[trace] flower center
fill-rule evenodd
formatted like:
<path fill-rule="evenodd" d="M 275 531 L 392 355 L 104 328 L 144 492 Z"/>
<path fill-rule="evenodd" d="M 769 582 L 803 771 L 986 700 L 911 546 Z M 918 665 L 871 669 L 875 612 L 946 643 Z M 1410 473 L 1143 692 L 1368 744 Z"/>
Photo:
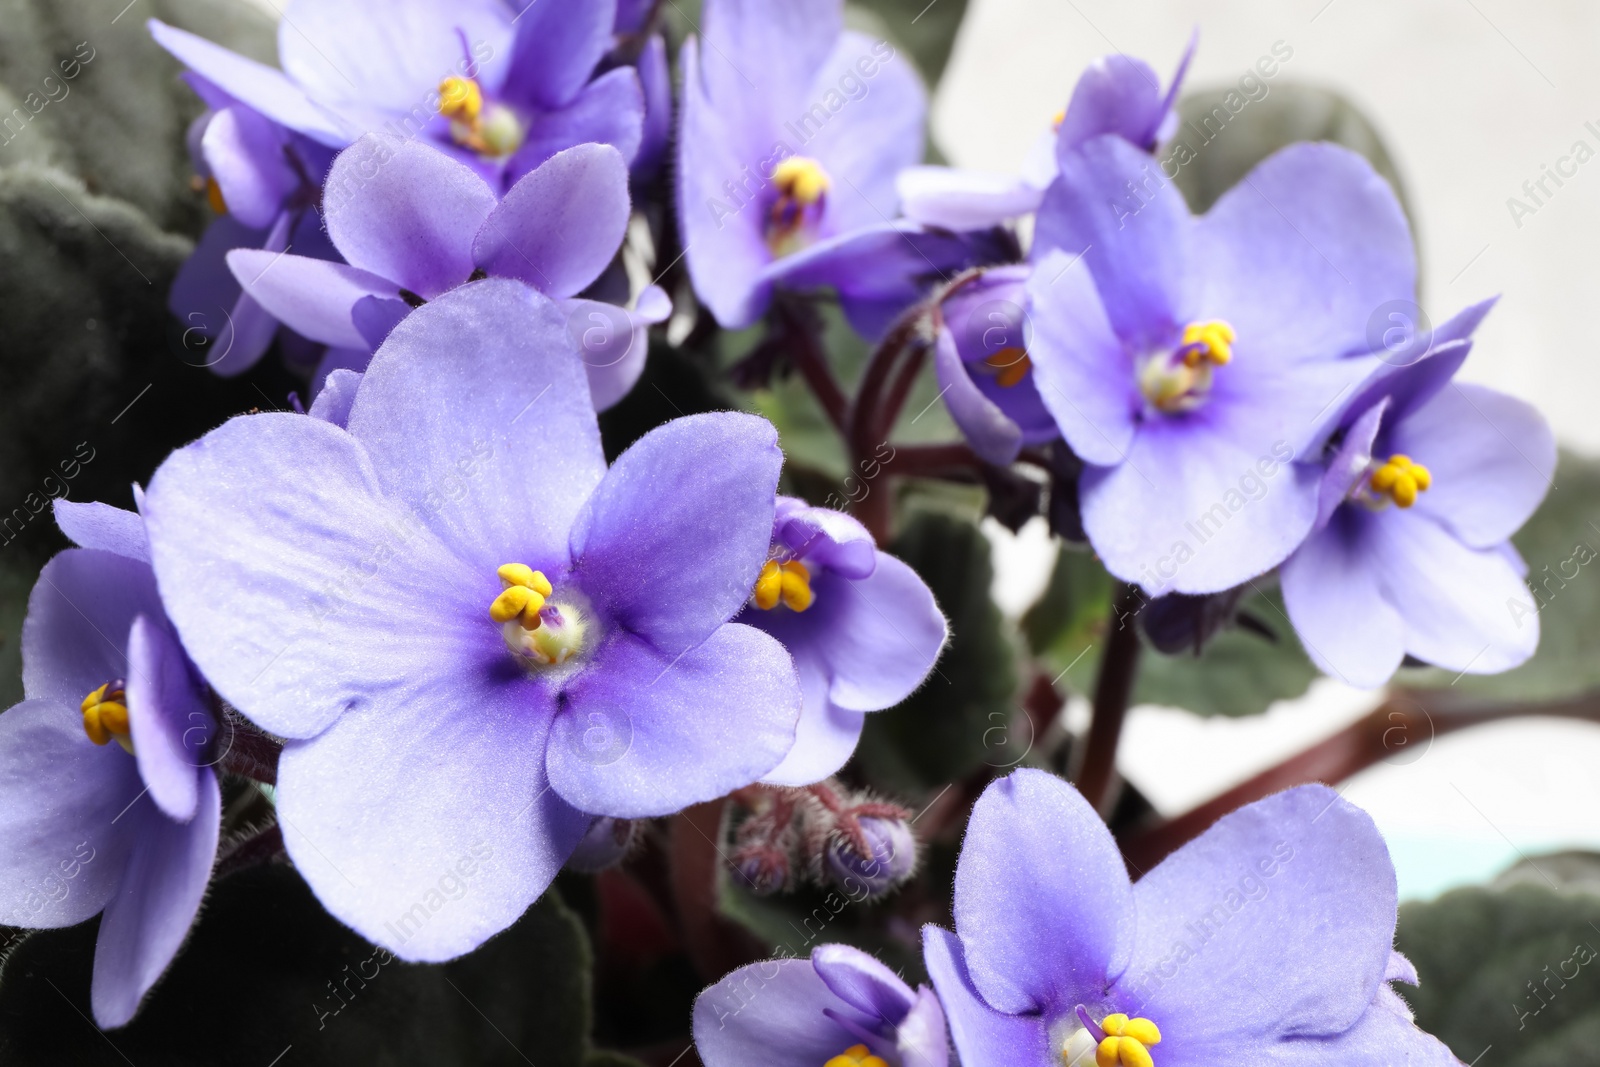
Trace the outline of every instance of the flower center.
<path fill-rule="evenodd" d="M 1402 508 L 1409 508 L 1415 503 L 1419 493 L 1431 487 L 1431 473 L 1425 466 L 1415 463 L 1406 455 L 1396 454 L 1374 469 L 1364 488 L 1369 491 L 1363 495 L 1368 506 L 1380 509 L 1392 502 Z"/>
<path fill-rule="evenodd" d="M 133 753 L 124 681 L 118 679 L 102 685 L 88 694 L 80 703 L 85 733 L 94 744 L 102 747 L 114 739 L 129 753 Z"/>
<path fill-rule="evenodd" d="M 881 1058 L 872 1054 L 866 1045 L 858 1044 L 849 1048 L 842 1053 L 827 1060 L 823 1067 L 888 1067 L 887 1063 Z"/>
<path fill-rule="evenodd" d="M 1232 358 L 1232 344 L 1237 338 L 1230 324 L 1220 320 L 1192 323 L 1184 329 L 1180 345 L 1170 353 L 1157 353 L 1147 359 L 1139 374 L 1139 386 L 1147 401 L 1157 410 L 1168 413 L 1192 411 L 1203 403 L 1211 388 L 1214 368 L 1226 365 Z"/>
<path fill-rule="evenodd" d="M 457 143 L 487 157 L 503 157 L 511 155 L 521 146 L 525 137 L 523 124 L 512 110 L 501 104 L 486 101 L 476 80 L 452 75 L 439 83 L 440 113 L 450 120 L 452 138 Z"/>
<path fill-rule="evenodd" d="M 1098 1067 L 1154 1067 L 1149 1048 L 1162 1040 L 1159 1030 L 1153 1022 L 1145 1018 L 1131 1018 L 1125 1014 L 1115 1013 L 1104 1018 L 1099 1025 L 1105 1035 L 1096 1048 L 1095 1059 Z"/>
<path fill-rule="evenodd" d="M 984 364 L 997 371 L 995 378 L 997 384 L 1003 388 L 1012 388 L 1021 382 L 1031 369 L 1031 359 L 1024 349 L 1014 346 L 1001 349 L 983 360 Z"/>
<path fill-rule="evenodd" d="M 772 610 L 781 602 L 793 611 L 803 612 L 813 604 L 814 594 L 810 585 L 810 570 L 798 560 L 767 560 L 754 586 L 752 601 L 761 610 Z"/>
<path fill-rule="evenodd" d="M 814 237 L 814 232 L 824 210 L 831 180 L 819 162 L 809 157 L 789 156 L 778 163 L 771 176 L 779 194 L 770 211 L 766 231 L 767 243 L 774 256 L 780 258 L 806 247 Z"/>
<path fill-rule="evenodd" d="M 573 603 L 559 603 L 552 601 L 553 587 L 544 574 L 520 563 L 507 563 L 496 570 L 504 588 L 489 607 L 490 619 L 501 626 L 503 639 L 511 653 L 529 667 L 547 667 L 563 664 L 583 650 L 588 626 L 584 613 Z"/>

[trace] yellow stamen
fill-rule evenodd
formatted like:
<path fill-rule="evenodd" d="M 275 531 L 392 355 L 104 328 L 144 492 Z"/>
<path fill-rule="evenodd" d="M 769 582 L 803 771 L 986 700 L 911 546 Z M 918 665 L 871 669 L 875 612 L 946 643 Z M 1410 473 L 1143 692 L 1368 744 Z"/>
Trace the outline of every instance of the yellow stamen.
<path fill-rule="evenodd" d="M 227 214 L 227 206 L 220 186 L 214 178 L 207 178 L 205 182 L 205 189 L 209 205 L 216 214 L 221 215 Z"/>
<path fill-rule="evenodd" d="M 1031 368 L 1031 359 L 1023 348 L 1013 347 L 1004 348 L 985 358 L 983 362 L 989 367 L 997 369 L 996 383 L 1003 388 L 1012 388 L 1024 379 Z"/>
<path fill-rule="evenodd" d="M 772 610 L 781 602 L 793 611 L 802 612 L 808 609 L 814 601 L 814 593 L 810 586 L 810 573 L 808 568 L 798 560 L 783 561 L 769 560 L 764 565 L 753 589 L 752 600 L 755 606 L 763 610 Z"/>
<path fill-rule="evenodd" d="M 1105 1036 L 1096 1048 L 1096 1067 L 1154 1067 L 1148 1047 L 1159 1044 L 1161 1037 L 1159 1030 L 1152 1021 L 1144 1018 L 1130 1018 L 1126 1014 L 1116 1013 L 1106 1017 L 1100 1024 Z"/>
<path fill-rule="evenodd" d="M 825 205 L 831 181 L 827 173 L 816 160 L 801 156 L 791 156 L 779 161 L 770 177 L 779 193 L 771 206 L 766 228 L 767 243 L 773 255 L 780 258 L 798 251 L 807 246 L 814 237 L 815 225 Z"/>
<path fill-rule="evenodd" d="M 554 589 L 542 573 L 520 563 L 509 563 L 498 567 L 497 572 L 504 588 L 491 604 L 489 614 L 494 622 L 504 624 L 517 619 L 525 630 L 537 630 L 541 624 L 539 613 Z"/>
<path fill-rule="evenodd" d="M 772 179 L 783 196 L 802 206 L 810 206 L 822 200 L 831 187 L 831 179 L 819 163 L 810 157 L 790 156 L 779 162 L 772 175 Z"/>
<path fill-rule="evenodd" d="M 441 97 L 440 112 L 448 118 L 470 124 L 477 121 L 483 109 L 483 98 L 481 90 L 475 80 L 451 75 L 443 79 L 439 84 L 438 90 Z"/>
<path fill-rule="evenodd" d="M 1187 366 L 1194 367 L 1203 362 L 1208 362 L 1218 366 L 1225 365 L 1231 360 L 1231 347 L 1236 339 L 1235 330 L 1221 319 L 1190 324 L 1186 327 L 1182 336 L 1182 346 L 1186 349 L 1183 360 Z"/>
<path fill-rule="evenodd" d="M 85 733 L 94 744 L 102 746 L 115 739 L 129 754 L 133 752 L 124 685 L 120 680 L 102 685 L 88 694 L 81 702 L 80 707 Z"/>
<path fill-rule="evenodd" d="M 450 121 L 452 138 L 456 143 L 488 157 L 503 157 L 511 155 L 522 145 L 526 132 L 522 122 L 512 110 L 503 105 L 486 102 L 476 80 L 455 76 L 441 80 L 438 89 L 440 95 L 439 112 Z"/>
<path fill-rule="evenodd" d="M 1060 127 L 1064 122 L 1066 115 L 1066 109 L 1063 108 L 1056 113 L 1052 120 L 1051 125 L 1052 130 L 1059 131 Z"/>
<path fill-rule="evenodd" d="M 888 1067 L 887 1063 L 881 1058 L 871 1053 L 867 1046 L 860 1043 L 849 1048 L 841 1054 L 833 1057 L 826 1061 L 823 1067 Z"/>
<path fill-rule="evenodd" d="M 1431 488 L 1431 472 L 1425 467 L 1412 461 L 1409 457 L 1402 454 L 1394 454 L 1372 473 L 1369 482 L 1372 491 L 1382 497 L 1386 497 L 1402 508 L 1409 508 L 1415 503 L 1419 493 Z"/>

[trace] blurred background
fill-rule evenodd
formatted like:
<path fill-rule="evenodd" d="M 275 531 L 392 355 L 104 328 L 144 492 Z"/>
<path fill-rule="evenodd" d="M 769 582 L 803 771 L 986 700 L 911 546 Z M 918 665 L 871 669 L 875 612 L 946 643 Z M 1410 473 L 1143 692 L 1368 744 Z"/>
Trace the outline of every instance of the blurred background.
<path fill-rule="evenodd" d="M 1482 328 L 1463 375 L 1537 404 L 1569 450 L 1600 456 L 1600 350 L 1592 317 L 1600 287 L 1600 158 L 1576 164 L 1575 141 L 1600 153 L 1600 71 L 1592 57 L 1600 32 L 1600 6 L 1584 0 L 1403 0 L 972 0 L 933 105 L 932 128 L 938 145 L 955 165 L 1011 173 L 1063 103 L 1087 62 L 1114 50 L 1142 57 L 1167 79 L 1196 28 L 1201 36 L 1186 88 L 1204 90 L 1234 83 L 1276 44 L 1293 52 L 1267 86 L 1291 81 L 1333 89 L 1357 107 L 1378 132 L 1403 181 L 1421 255 L 1421 305 L 1435 323 L 1487 295 L 1505 294 Z M 1521 857 L 1563 848 L 1600 848 L 1600 727 L 1540 719 L 1482 727 L 1436 739 L 1415 738 L 1389 762 L 1352 778 L 1342 793 L 1371 812 L 1390 842 L 1404 897 L 1428 897 L 1452 886 L 1483 881 Z M 1369 712 L 1378 697 L 1323 679 L 1304 698 L 1281 703 L 1264 717 L 1203 719 L 1176 709 L 1145 706 L 1134 712 L 1121 753 L 1121 770 L 1165 814 L 1176 814 Z M 1054 553 L 1040 520 L 1015 539 L 990 519 L 986 527 L 998 542 L 996 596 L 1009 611 L 1021 613 L 1042 591 Z M 1526 192 L 1564 156 L 1561 169 L 1577 174 Z M 1532 211 L 1511 210 L 1513 196 Z M 1529 559 L 1533 570 L 1556 560 Z"/>

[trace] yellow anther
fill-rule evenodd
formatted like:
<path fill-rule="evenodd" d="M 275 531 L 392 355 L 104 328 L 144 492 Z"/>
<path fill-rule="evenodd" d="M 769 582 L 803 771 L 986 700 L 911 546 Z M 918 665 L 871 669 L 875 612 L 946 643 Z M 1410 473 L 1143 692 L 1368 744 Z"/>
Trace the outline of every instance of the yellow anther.
<path fill-rule="evenodd" d="M 823 1067 L 889 1067 L 883 1059 L 871 1053 L 867 1046 L 860 1044 L 852 1046 L 843 1053 L 833 1057 L 826 1061 Z"/>
<path fill-rule="evenodd" d="M 1002 349 L 985 358 L 983 362 L 988 366 L 997 370 L 996 383 L 1003 388 L 1012 388 L 1024 379 L 1031 368 L 1031 360 L 1024 349 L 1012 346 Z"/>
<path fill-rule="evenodd" d="M 490 605 L 490 618 L 501 625 L 517 618 L 525 629 L 534 630 L 541 625 L 540 612 L 554 588 L 542 573 L 520 563 L 509 563 L 498 567 L 497 574 L 505 588 Z"/>
<path fill-rule="evenodd" d="M 94 744 L 103 746 L 114 739 L 131 754 L 133 750 L 130 732 L 129 717 L 123 684 L 120 680 L 102 685 L 88 694 L 81 702 L 80 707 L 85 733 Z"/>
<path fill-rule="evenodd" d="M 441 98 L 440 112 L 448 118 L 470 124 L 477 121 L 483 109 L 483 98 L 481 90 L 475 80 L 456 76 L 445 77 L 439 84 L 438 89 Z"/>
<path fill-rule="evenodd" d="M 221 215 L 227 214 L 227 206 L 220 186 L 214 178 L 206 178 L 205 183 L 205 189 L 209 205 L 216 214 Z"/>
<path fill-rule="evenodd" d="M 810 206 L 821 201 L 831 187 L 831 180 L 818 161 L 809 157 L 799 156 L 789 156 L 779 162 L 771 175 L 782 196 L 801 206 Z"/>
<path fill-rule="evenodd" d="M 1205 361 L 1217 366 L 1226 365 L 1231 359 L 1231 347 L 1236 339 L 1235 330 L 1221 319 L 1191 324 L 1185 328 L 1182 337 L 1185 364 L 1193 368 Z"/>
<path fill-rule="evenodd" d="M 768 559 L 756 581 L 752 594 L 752 602 L 761 610 L 772 610 L 781 602 L 790 609 L 800 613 L 807 610 L 814 602 L 814 594 L 810 586 L 810 573 L 808 568 L 798 560 L 780 561 Z"/>
<path fill-rule="evenodd" d="M 1122 1013 L 1113 1013 L 1101 1021 L 1100 1026 L 1106 1036 L 1098 1043 L 1095 1056 L 1097 1067 L 1153 1067 L 1153 1061 L 1147 1047 L 1159 1044 L 1161 1037 L 1159 1030 L 1151 1020 L 1143 1018 L 1132 1018 Z"/>
<path fill-rule="evenodd" d="M 1056 113 L 1052 120 L 1051 125 L 1052 130 L 1059 131 L 1060 127 L 1064 122 L 1066 115 L 1066 109 L 1063 108 Z"/>
<path fill-rule="evenodd" d="M 1431 472 L 1425 467 L 1412 461 L 1409 457 L 1402 454 L 1395 454 L 1373 472 L 1369 481 L 1370 489 L 1381 497 L 1386 497 L 1402 508 L 1408 508 L 1414 504 L 1419 493 L 1431 488 Z"/>

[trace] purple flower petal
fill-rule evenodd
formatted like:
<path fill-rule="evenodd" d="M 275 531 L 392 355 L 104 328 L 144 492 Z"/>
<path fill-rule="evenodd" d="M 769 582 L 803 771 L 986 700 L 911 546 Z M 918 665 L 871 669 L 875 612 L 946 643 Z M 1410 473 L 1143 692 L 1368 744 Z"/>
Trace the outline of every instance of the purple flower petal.
<path fill-rule="evenodd" d="M 516 278 L 553 297 L 569 297 L 588 287 L 602 272 L 621 246 L 630 214 L 627 167 L 621 155 L 608 145 L 586 144 L 561 151 L 516 182 L 483 223 L 472 246 L 475 264 L 493 276 Z"/>
<path fill-rule="evenodd" d="M 245 225 L 254 228 L 266 228 L 274 222 L 289 196 L 301 187 L 302 179 L 289 162 L 285 149 L 285 136 L 281 129 L 255 111 L 241 107 L 229 107 L 217 113 L 207 125 L 201 143 L 205 161 L 218 185 L 229 212 Z"/>
<path fill-rule="evenodd" d="M 865 723 L 865 713 L 838 707 L 828 699 L 829 673 L 811 649 L 802 647 L 791 651 L 802 694 L 802 706 L 793 745 L 778 765 L 762 777 L 762 781 L 769 785 L 800 786 L 819 782 L 838 772 L 853 755 Z M 757 612 L 746 612 L 741 618 L 746 624 L 759 625 L 761 621 Z"/>
<path fill-rule="evenodd" d="M 925 224 L 961 231 L 986 228 L 1037 210 L 1044 190 L 1017 176 L 936 166 L 917 165 L 900 171 L 896 179 L 896 189 L 905 216 Z"/>
<path fill-rule="evenodd" d="M 622 399 L 636 383 L 644 368 L 649 347 L 648 332 L 650 324 L 670 316 L 670 302 L 658 319 L 653 317 L 662 311 L 656 297 L 666 298 L 661 290 L 651 287 L 641 295 L 641 306 L 647 307 L 649 316 L 599 301 L 574 299 L 559 302 L 580 349 L 595 410 L 604 411 Z"/>
<path fill-rule="evenodd" d="M 1159 77 L 1146 62 L 1126 55 L 1114 54 L 1093 60 L 1078 80 L 1057 132 L 1060 151 L 1068 152 L 1096 136 L 1114 134 L 1147 151 L 1153 147 L 1156 133 L 1165 114 L 1165 102 Z"/>
<path fill-rule="evenodd" d="M 947 409 L 965 438 L 981 459 L 998 466 L 1010 465 L 1022 449 L 1022 430 L 998 405 L 978 388 L 960 357 L 953 333 L 948 329 L 942 329 L 935 335 L 934 368 Z"/>
<path fill-rule="evenodd" d="M 1432 486 L 1417 498 L 1415 512 L 1432 517 L 1471 547 L 1487 548 L 1511 537 L 1532 515 L 1553 484 L 1557 455 L 1556 442 L 1548 424 L 1535 408 L 1525 402 L 1479 385 L 1452 382 L 1419 409 L 1394 422 L 1387 436 L 1389 448 L 1427 467 L 1433 477 Z"/>
<path fill-rule="evenodd" d="M 719 109 L 762 141 L 778 133 L 777 123 L 795 117 L 814 101 L 810 97 L 819 72 L 834 54 L 842 29 L 842 5 L 835 0 L 801 0 L 776 6 L 757 0 L 713 0 L 704 10 L 702 24 L 706 46 L 704 84 Z M 758 147 L 766 151 L 771 146 L 762 142 Z"/>
<path fill-rule="evenodd" d="M 413 512 L 383 496 L 372 462 L 355 438 L 330 424 L 303 415 L 271 413 L 237 418 L 168 457 L 150 482 L 144 509 L 165 607 L 193 661 L 220 694 L 263 728 L 285 737 L 313 737 L 346 712 L 373 704 L 401 705 L 430 674 L 454 666 L 466 650 L 500 640 L 480 616 L 499 583 L 453 556 Z M 458 608 L 459 629 L 439 624 L 438 615 Z"/>
<path fill-rule="evenodd" d="M 1221 1042 L 1249 1039 L 1268 1045 L 1273 1037 L 1333 1035 L 1354 1026 L 1372 1001 L 1387 966 L 1397 914 L 1396 878 L 1384 842 L 1369 817 L 1325 786 L 1300 786 L 1232 812 L 1158 865 L 1133 887 L 1139 919 L 1132 958 L 1113 995 L 1158 1023 L 1164 1035 L 1162 1054 L 1176 1057 L 1187 1043 L 1214 1050 Z M 1270 996 L 1263 996 L 1263 981 L 1270 982 Z"/>
<path fill-rule="evenodd" d="M 1510 545 L 1474 549 L 1428 515 L 1391 508 L 1370 523 L 1369 543 L 1374 565 L 1380 570 L 1386 595 L 1405 623 L 1407 653 L 1456 673 L 1498 673 L 1519 665 L 1531 657 L 1537 647 L 1541 622 L 1522 577 L 1526 570 Z"/>
<path fill-rule="evenodd" d="M 224 262 L 214 262 L 210 251 L 202 258 L 199 249 L 180 269 L 180 277 L 199 260 L 205 265 L 199 269 L 211 269 L 226 275 L 235 295 L 231 308 L 217 306 L 222 320 L 215 330 L 208 328 L 220 321 L 208 310 L 197 319 L 192 313 L 187 320 L 198 324 L 215 340 L 211 350 L 207 351 L 207 367 L 220 377 L 234 377 L 254 366 L 270 347 L 279 330 L 278 320 L 268 312 L 252 297 L 241 290 Z M 291 245 L 290 236 L 295 219 L 285 212 L 260 242 L 261 249 L 273 254 L 286 252 Z M 171 301 L 177 299 L 180 284 L 175 280 Z M 226 249 L 215 249 L 217 258 L 225 257 Z M 224 220 L 219 220 L 210 229 L 216 229 Z"/>
<path fill-rule="evenodd" d="M 1332 457 L 1326 463 L 1327 468 L 1319 487 L 1318 514 L 1314 529 L 1320 530 L 1328 524 L 1336 509 L 1344 503 L 1360 481 L 1366 477 L 1373 458 L 1374 443 L 1389 406 L 1386 397 L 1362 413 L 1350 424 L 1342 441 Z"/>
<path fill-rule="evenodd" d="M 768 553 L 781 457 L 772 425 L 761 418 L 738 413 L 712 413 L 679 418 L 646 434 L 615 461 L 573 525 L 570 543 L 575 577 L 603 613 L 669 657 L 699 644 L 736 613 L 748 599 Z"/>
<path fill-rule="evenodd" d="M 244 290 L 275 318 L 311 340 L 334 347 L 363 348 L 368 343 L 352 321 L 352 309 L 357 302 L 369 296 L 394 298 L 400 287 L 384 278 L 345 264 L 295 255 L 275 254 L 264 250 L 240 248 L 227 254 L 227 265 Z"/>
<path fill-rule="evenodd" d="M 500 92 L 511 103 L 547 110 L 559 109 L 569 105 L 588 82 L 597 65 L 610 48 L 617 11 L 617 0 L 590 0 L 576 4 L 550 4 L 529 0 L 517 14 L 508 74 Z"/>
<path fill-rule="evenodd" d="M 364 370 L 372 352 L 382 345 L 397 324 L 411 313 L 412 308 L 402 300 L 368 296 L 360 299 L 351 307 L 350 316 L 357 332 L 363 340 L 363 345 L 350 351 L 362 351 L 366 358 L 359 367 L 352 366 L 348 369 Z"/>
<path fill-rule="evenodd" d="M 913 1007 L 915 992 L 889 968 L 868 953 L 844 944 L 818 945 L 811 954 L 812 966 L 831 992 L 855 1010 L 892 1024 L 898 1024 Z"/>
<path fill-rule="evenodd" d="M 0 924 L 30 928 L 55 928 L 78 924 L 100 911 L 116 891 L 133 840 L 131 820 L 117 818 L 145 791 L 134 760 L 117 745 L 95 746 L 85 734 L 77 701 L 29 699 L 0 714 Z"/>
<path fill-rule="evenodd" d="M 80 547 L 101 550 L 143 562 L 149 563 L 149 546 L 143 520 L 139 514 L 99 502 L 77 502 L 58 498 L 53 505 L 53 512 L 57 525 L 66 536 Z"/>
<path fill-rule="evenodd" d="M 752 627 L 729 623 L 718 628 L 702 643 L 675 654 L 665 654 L 630 632 L 618 631 L 595 654 L 595 663 L 573 680 L 551 732 L 547 766 L 552 787 L 568 802 L 592 813 L 631 818 L 666 815 L 753 783 L 775 767 L 793 744 L 801 704 L 799 687 L 789 655 L 774 639 Z"/>
<path fill-rule="evenodd" d="M 1199 310 L 1196 257 L 1206 256 L 1208 277 L 1216 273 L 1208 243 L 1195 237 L 1195 225 L 1177 188 L 1163 176 L 1149 155 L 1117 136 L 1108 135 L 1090 140 L 1062 160 L 1062 176 L 1047 192 L 1038 215 L 1034 244 L 1036 257 L 1053 248 L 1084 259 L 1093 275 L 1105 313 L 1117 336 L 1138 350 L 1152 350 L 1171 341 Z"/>
<path fill-rule="evenodd" d="M 566 567 L 568 536 L 580 508 L 607 471 L 582 365 L 560 307 L 518 282 L 490 278 L 467 285 L 421 308 L 398 325 L 367 368 L 349 420 L 350 433 L 365 446 L 386 493 L 409 506 L 420 521 L 481 571 L 497 591 L 496 569 L 506 562 L 522 562 L 555 576 Z"/>
<path fill-rule="evenodd" d="M 235 99 L 274 121 L 305 134 L 325 145 L 340 146 L 349 141 L 336 118 L 311 101 L 303 89 L 280 71 L 249 59 L 201 37 L 151 18 L 146 24 L 156 42 L 189 68 Z"/>
<path fill-rule="evenodd" d="M 104 910 L 97 939 L 91 991 L 92 1012 L 99 1026 L 109 1028 L 125 1025 L 134 1015 L 144 995 L 156 984 L 180 949 L 198 913 L 215 862 L 221 817 L 221 794 L 215 773 L 190 771 L 197 776 L 199 790 L 195 814 L 187 824 L 173 823 L 152 805 L 141 802 L 124 817 L 136 823 L 128 832 L 138 838 L 130 853 L 119 885 Z"/>
<path fill-rule="evenodd" d="M 705 1067 L 746 1067 L 758 1063 L 772 1067 L 818 1067 L 861 1040 L 823 1012 L 842 1006 L 807 959 L 778 959 L 751 964 L 731 972 L 699 995 L 693 1008 L 693 1031 L 696 1049 Z"/>
<path fill-rule="evenodd" d="M 150 566 L 140 561 L 93 549 L 68 549 L 47 562 L 31 594 L 22 631 L 23 683 L 29 699 L 53 698 L 76 707 L 88 693 L 108 682 L 127 678 L 130 668 L 124 643 L 135 619 L 140 613 L 160 617 L 162 608 Z"/>
<path fill-rule="evenodd" d="M 815 565 L 820 565 L 835 574 L 852 579 L 866 578 L 876 569 L 880 555 L 870 532 L 854 517 L 833 509 L 809 506 L 804 500 L 793 497 L 779 497 L 773 540 Z"/>
<path fill-rule="evenodd" d="M 554 697 L 538 682 L 495 679 L 465 685 L 460 672 L 421 683 L 414 694 L 352 711 L 315 739 L 286 745 L 279 769 L 280 811 L 288 853 L 326 908 L 362 936 L 409 961 L 442 961 L 468 952 L 511 924 L 541 895 L 588 828 L 590 817 L 571 808 L 548 787 L 543 764 Z"/>
<path fill-rule="evenodd" d="M 1383 577 L 1367 534 L 1375 517 L 1357 513 L 1359 504 L 1337 512 L 1327 526 L 1312 535 L 1281 567 L 1280 576 L 1287 613 L 1310 658 L 1324 672 L 1358 688 L 1373 688 L 1385 684 L 1403 660 L 1406 649 L 1405 628 L 1400 614 L 1383 594 Z"/>
<path fill-rule="evenodd" d="M 307 414 L 312 417 L 342 428 L 347 425 L 350 410 L 362 376 L 360 372 L 344 368 L 333 368 L 326 376 Z"/>
<path fill-rule="evenodd" d="M 897 1028 L 897 1046 L 904 1067 L 947 1067 L 951 1060 L 950 1043 L 944 1011 L 936 992 L 926 986 L 920 986 L 916 992 L 913 1007 Z"/>
<path fill-rule="evenodd" d="M 209 747 L 216 733 L 215 719 L 203 700 L 183 650 L 163 621 L 142 614 L 134 620 L 128 640 L 128 670 L 126 690 L 130 730 L 140 774 L 158 808 L 173 821 L 186 822 L 195 817 L 199 795 L 199 778 L 209 775 L 214 759 Z"/>
<path fill-rule="evenodd" d="M 933 925 L 923 926 L 924 962 L 941 1001 L 962 1067 L 1012 1067 L 1020 1063 L 1046 1063 L 1053 1059 L 1046 1022 L 1037 1016 L 1007 1014 L 997 1011 L 987 1003 L 974 986 L 968 971 L 961 940 L 948 931 Z"/>
<path fill-rule="evenodd" d="M 1198 221 L 1193 247 L 1207 264 L 1202 314 L 1230 322 L 1238 336 L 1238 347 L 1282 362 L 1369 350 L 1370 321 L 1386 302 L 1415 299 L 1416 267 L 1409 226 L 1392 189 L 1360 155 L 1332 144 L 1295 144 L 1276 153 L 1255 167 Z"/>
<path fill-rule="evenodd" d="M 880 551 L 873 574 L 855 580 L 826 572 L 815 577 L 816 603 L 795 622 L 806 622 L 813 613 L 818 617 L 807 626 L 807 640 L 830 674 L 829 700 L 843 709 L 870 712 L 893 706 L 908 697 L 928 677 L 948 635 L 948 626 L 930 590 L 914 570 L 898 559 Z"/>
<path fill-rule="evenodd" d="M 634 158 L 641 142 L 644 118 L 644 94 L 638 75 L 632 67 L 622 67 L 607 72 L 585 86 L 574 101 L 565 108 L 537 115 L 528 129 L 525 141 L 506 166 L 505 181 L 515 182 L 559 152 L 580 144 L 597 143 L 614 147 L 626 161 Z"/>
<path fill-rule="evenodd" d="M 467 281 L 475 267 L 471 252 L 472 239 L 496 205 L 495 193 L 472 169 L 423 143 L 386 134 L 368 134 L 340 155 L 331 168 L 325 189 L 327 231 L 334 244 L 352 266 L 430 299 Z"/>
<path fill-rule="evenodd" d="M 1063 252 L 1052 251 L 1038 264 L 1028 283 L 1028 304 L 1034 329 L 1029 350 L 1038 394 L 1075 453 L 1089 463 L 1113 466 L 1126 460 L 1137 426 L 1135 417 L 1141 406 L 1134 363 L 1113 330 L 1086 263 Z"/>
<path fill-rule="evenodd" d="M 643 92 L 645 112 L 639 148 L 631 163 L 631 172 L 643 179 L 652 178 L 657 172 L 671 139 L 673 110 L 672 91 L 672 75 L 663 34 L 656 33 L 647 40 L 639 55 L 636 68 Z"/>
<path fill-rule="evenodd" d="M 955 876 L 954 914 L 971 982 L 988 1005 L 1004 1012 L 1070 1011 L 1075 1004 L 1095 1002 L 1127 965 L 1134 934 L 1134 897 L 1120 853 L 1104 823 L 1076 790 L 1055 776 L 1036 770 L 1020 770 L 989 786 L 974 807 Z"/>
<path fill-rule="evenodd" d="M 1124 463 L 1114 468 L 1088 467 L 1079 483 L 1084 528 L 1109 571 L 1125 580 L 1138 582 L 1151 592 L 1210 593 L 1232 588 L 1276 566 L 1302 542 L 1315 521 L 1320 468 L 1290 461 L 1289 449 L 1267 436 L 1253 447 L 1214 435 L 1199 443 L 1187 419 L 1151 419 L 1142 426 Z M 1189 417 L 1206 415 L 1206 408 Z"/>
<path fill-rule="evenodd" d="M 1379 994 L 1389 993 L 1383 1002 L 1369 1009 L 1354 1026 L 1334 1037 L 1293 1039 L 1263 1045 L 1260 1049 L 1264 1061 L 1275 1067 L 1312 1067 L 1332 1063 L 1357 1067 L 1386 1067 L 1398 1063 L 1413 1067 L 1461 1067 L 1462 1062 L 1438 1039 L 1417 1028 L 1406 1014 L 1399 1011 L 1405 1004 L 1384 986 Z M 1200 1067 L 1205 1063 L 1215 1063 L 1225 1049 L 1237 1045 L 1224 1045 L 1210 1050 L 1197 1050 L 1193 1056 L 1186 1054 L 1172 1062 L 1175 1067 Z"/>

